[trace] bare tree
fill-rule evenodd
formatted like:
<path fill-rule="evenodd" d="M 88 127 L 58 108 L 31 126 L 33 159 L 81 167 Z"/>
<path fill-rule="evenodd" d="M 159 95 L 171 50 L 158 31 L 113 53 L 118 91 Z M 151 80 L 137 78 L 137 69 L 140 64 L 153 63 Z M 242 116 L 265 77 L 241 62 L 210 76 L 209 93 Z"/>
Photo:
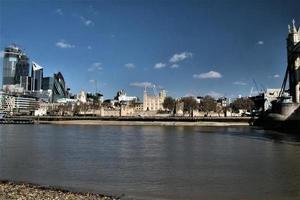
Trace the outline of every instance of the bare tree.
<path fill-rule="evenodd" d="M 183 97 L 181 100 L 181 102 L 185 103 L 184 104 L 183 111 L 189 113 L 189 116 L 193 116 L 193 109 L 194 111 L 197 107 L 198 109 L 198 104 L 195 98 L 193 97 Z"/>
<path fill-rule="evenodd" d="M 167 97 L 166 97 L 163 103 L 164 110 L 165 109 L 170 111 L 174 111 L 175 107 L 175 103 L 176 103 L 175 99 L 169 96 Z"/>
<path fill-rule="evenodd" d="M 206 112 L 207 116 L 208 114 L 208 113 L 212 111 L 216 111 L 216 106 L 217 104 L 214 98 L 210 96 L 205 96 L 200 103 L 200 109 L 201 111 Z"/>
<path fill-rule="evenodd" d="M 235 111 L 237 111 L 241 109 L 246 110 L 250 110 L 254 107 L 254 103 L 251 99 L 247 98 L 239 98 L 235 100 L 231 105 L 232 109 Z"/>

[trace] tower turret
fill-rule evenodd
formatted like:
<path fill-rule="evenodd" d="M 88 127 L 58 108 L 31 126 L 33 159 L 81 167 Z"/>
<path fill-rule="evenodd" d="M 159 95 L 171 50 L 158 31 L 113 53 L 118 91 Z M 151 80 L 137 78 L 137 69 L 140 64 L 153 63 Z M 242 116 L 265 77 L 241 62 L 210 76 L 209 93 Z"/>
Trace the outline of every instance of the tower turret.
<path fill-rule="evenodd" d="M 298 27 L 295 25 L 295 20 L 293 19 L 291 27 L 289 24 L 288 28 L 287 47 L 288 71 L 289 77 L 290 96 L 291 94 L 293 101 L 293 102 L 300 103 L 300 51 L 300 27 L 296 28 Z"/>

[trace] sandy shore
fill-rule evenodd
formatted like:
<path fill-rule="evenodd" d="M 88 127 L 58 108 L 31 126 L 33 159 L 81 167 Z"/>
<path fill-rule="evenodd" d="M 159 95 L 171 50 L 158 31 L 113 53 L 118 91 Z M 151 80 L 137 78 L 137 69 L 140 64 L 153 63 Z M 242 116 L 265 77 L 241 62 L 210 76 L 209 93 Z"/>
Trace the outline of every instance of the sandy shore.
<path fill-rule="evenodd" d="M 62 121 L 40 121 L 37 123 L 44 124 L 51 124 L 72 125 L 123 125 L 121 126 L 127 125 L 131 125 L 129 126 L 136 125 L 143 125 L 160 126 L 248 126 L 249 124 L 245 122 L 203 122 L 205 121 L 197 122 L 171 122 L 151 121 L 114 121 L 94 120 L 66 120 Z"/>
<path fill-rule="evenodd" d="M 29 184 L 15 183 L 4 181 L 0 181 L 0 199 L 3 200 L 59 200 L 116 200 L 120 198 L 115 198 L 97 194 L 85 193 L 77 193 L 59 189 L 56 188 L 44 187 L 36 185 Z"/>

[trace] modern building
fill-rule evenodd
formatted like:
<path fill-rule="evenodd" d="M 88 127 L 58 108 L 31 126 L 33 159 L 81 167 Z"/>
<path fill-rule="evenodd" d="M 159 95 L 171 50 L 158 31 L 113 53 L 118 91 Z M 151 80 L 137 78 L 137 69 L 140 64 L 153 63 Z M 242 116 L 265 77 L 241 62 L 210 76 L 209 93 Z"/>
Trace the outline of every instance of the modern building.
<path fill-rule="evenodd" d="M 42 81 L 42 90 L 53 90 L 54 82 L 54 78 L 52 77 L 44 77 Z"/>
<path fill-rule="evenodd" d="M 11 114 L 25 114 L 29 115 L 33 114 L 34 110 L 36 110 L 38 107 L 39 103 L 36 98 L 30 97 L 31 96 L 17 95 L 13 95 L 4 93 L 0 93 L 0 102 L 1 100 L 0 106 L 0 110 L 3 112 Z"/>
<path fill-rule="evenodd" d="M 61 72 L 59 72 L 55 74 L 54 73 L 53 77 L 46 77 L 42 79 L 42 90 L 45 91 L 51 90 L 52 92 L 52 102 L 57 102 L 58 99 L 68 98 L 68 90 L 66 87 L 65 81 L 63 76 Z"/>
<path fill-rule="evenodd" d="M 32 62 L 31 80 L 31 90 L 34 91 L 38 91 L 42 89 L 43 73 L 43 67 L 42 67 L 36 63 L 34 62 Z"/>
<path fill-rule="evenodd" d="M 30 85 L 29 68 L 29 58 L 24 54 L 23 54 L 19 56 L 19 59 L 16 65 L 16 69 L 15 76 L 14 84 L 18 84 L 26 91 L 30 89 L 29 87 Z"/>
<path fill-rule="evenodd" d="M 38 108 L 38 102 L 36 98 L 25 96 L 15 96 L 15 105 L 14 112 L 16 113 L 20 113 L 25 114 L 32 115 L 34 111 Z"/>
<path fill-rule="evenodd" d="M 165 90 L 161 90 L 159 93 L 159 95 L 149 95 L 147 92 L 146 88 L 145 87 L 143 98 L 143 110 L 146 111 L 154 111 L 163 110 L 163 104 L 164 100 L 166 97 L 166 92 Z"/>
<path fill-rule="evenodd" d="M 19 63 L 20 58 L 23 54 L 22 50 L 16 46 L 14 45 L 13 45 L 4 49 L 3 62 L 3 77 L 2 84 L 3 88 L 5 85 L 15 85 L 16 68 L 18 61 Z"/>
<path fill-rule="evenodd" d="M 63 98 L 67 98 L 68 97 L 68 93 L 65 82 L 64 78 L 61 72 L 57 72 L 59 73 L 54 74 L 53 91 L 53 100 L 54 102 L 58 100 L 57 99 Z"/>

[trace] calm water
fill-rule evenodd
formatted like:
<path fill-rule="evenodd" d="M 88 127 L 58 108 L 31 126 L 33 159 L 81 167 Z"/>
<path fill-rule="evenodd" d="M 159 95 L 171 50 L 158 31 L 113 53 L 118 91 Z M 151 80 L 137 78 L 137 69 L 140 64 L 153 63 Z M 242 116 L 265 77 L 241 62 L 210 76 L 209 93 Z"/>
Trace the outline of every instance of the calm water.
<path fill-rule="evenodd" d="M 288 136 L 247 127 L 228 128 L 214 127 L 167 127 L 145 126 L 108 126 L 50 125 L 0 125 L 0 179 L 8 179 L 18 181 L 25 181 L 44 185 L 61 186 L 72 190 L 93 192 L 116 195 L 126 194 L 124 199 L 146 199 L 219 200 L 296 199 L 300 199 L 300 137 Z"/>

